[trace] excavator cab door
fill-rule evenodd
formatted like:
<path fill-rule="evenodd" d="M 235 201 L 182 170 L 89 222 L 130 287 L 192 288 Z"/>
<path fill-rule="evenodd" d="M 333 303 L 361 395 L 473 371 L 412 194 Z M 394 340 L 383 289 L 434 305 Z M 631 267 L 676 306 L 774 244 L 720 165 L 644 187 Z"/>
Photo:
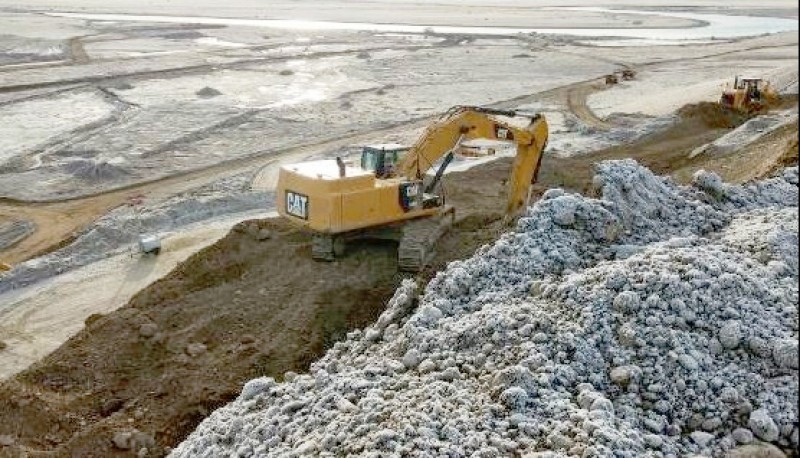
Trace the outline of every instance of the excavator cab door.
<path fill-rule="evenodd" d="M 367 147 L 362 150 L 361 163 L 361 168 L 368 171 L 376 171 L 383 166 L 383 156 L 382 151 L 377 150 Z"/>
<path fill-rule="evenodd" d="M 397 169 L 397 165 L 407 151 L 407 148 L 387 147 L 388 148 L 366 146 L 362 149 L 361 165 L 362 169 L 375 172 L 376 177 L 381 178 L 390 178 L 395 176 Z"/>

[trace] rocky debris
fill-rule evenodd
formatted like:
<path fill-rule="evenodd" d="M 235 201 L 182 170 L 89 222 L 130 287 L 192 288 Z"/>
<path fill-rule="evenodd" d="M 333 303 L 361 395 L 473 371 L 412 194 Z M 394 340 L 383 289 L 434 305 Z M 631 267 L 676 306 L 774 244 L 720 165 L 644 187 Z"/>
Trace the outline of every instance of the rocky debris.
<path fill-rule="evenodd" d="M 748 425 L 754 435 L 767 442 L 771 442 L 778 439 L 780 432 L 778 427 L 766 409 L 760 409 L 753 411 L 750 415 Z"/>
<path fill-rule="evenodd" d="M 126 177 L 129 173 L 123 168 L 113 163 L 91 158 L 87 159 L 82 158 L 71 160 L 63 165 L 64 171 L 68 174 L 79 180 L 90 182 L 107 181 L 111 181 Z"/>
<path fill-rule="evenodd" d="M 754 438 L 753 434 L 749 429 L 743 428 L 737 428 L 732 431 L 731 436 L 738 444 L 748 444 L 753 442 Z"/>
<path fill-rule="evenodd" d="M 747 445 L 734 448 L 727 453 L 726 458 L 786 458 L 787 455 L 777 447 L 771 444 L 763 443 L 759 443 L 757 444 Z"/>
<path fill-rule="evenodd" d="M 775 362 L 779 367 L 798 370 L 798 360 L 799 356 L 798 351 L 798 341 L 791 339 L 785 339 L 774 342 L 773 349 L 773 355 Z"/>
<path fill-rule="evenodd" d="M 194 358 L 198 357 L 206 352 L 207 348 L 205 344 L 199 343 L 192 343 L 186 346 L 186 353 L 190 356 Z"/>
<path fill-rule="evenodd" d="M 127 450 L 131 448 L 131 444 L 130 444 L 132 436 L 132 432 L 127 431 L 123 432 L 116 432 L 113 437 L 112 441 L 115 447 L 122 450 Z"/>
<path fill-rule="evenodd" d="M 256 240 L 259 241 L 269 240 L 273 236 L 272 231 L 265 227 L 261 227 L 258 221 L 252 221 L 238 227 L 248 234 Z"/>
<path fill-rule="evenodd" d="M 40 38 L 22 37 L 4 33 L 0 42 L 0 65 L 12 64 L 30 62 L 56 61 L 68 58 L 70 54 L 69 45 L 62 40 Z"/>
<path fill-rule="evenodd" d="M 258 232 L 255 236 L 256 240 L 262 241 L 270 239 L 272 237 L 272 233 L 269 229 L 263 228 L 258 231 Z"/>
<path fill-rule="evenodd" d="M 158 331 L 158 325 L 154 323 L 150 322 L 148 323 L 144 323 L 139 326 L 139 334 L 141 337 L 148 338 L 155 336 Z"/>
<path fill-rule="evenodd" d="M 471 259 L 453 262 L 419 293 L 413 281 L 404 282 L 374 326 L 349 334 L 303 375 L 286 376 L 282 384 L 268 378 L 248 382 L 238 399 L 213 413 L 173 452 L 173 456 L 226 455 L 297 456 L 298 450 L 321 456 L 366 455 L 501 456 L 513 453 L 553 456 L 643 456 L 658 453 L 668 456 L 710 455 L 723 456 L 749 440 L 747 432 L 784 447 L 797 447 L 798 376 L 788 363 L 789 341 L 797 340 L 798 169 L 787 169 L 782 176 L 743 186 L 730 186 L 703 172 L 693 186 L 681 187 L 627 160 L 600 163 L 595 183 L 603 198 L 597 200 L 551 190 L 518 223 L 517 230 L 478 250 Z M 618 259 L 616 246 L 641 247 Z"/>
<path fill-rule="evenodd" d="M 725 323 L 720 329 L 718 339 L 723 348 L 730 350 L 736 349 L 742 341 L 742 330 L 741 323 L 737 320 L 732 320 Z"/>
<path fill-rule="evenodd" d="M 625 387 L 629 385 L 631 381 L 633 375 L 633 371 L 631 367 L 627 366 L 620 366 L 612 369 L 609 374 L 609 377 L 612 383 Z"/>
<path fill-rule="evenodd" d="M 702 449 L 706 447 L 714 438 L 714 435 L 706 432 L 700 431 L 695 431 L 690 434 L 691 439 Z"/>
<path fill-rule="evenodd" d="M 156 444 L 155 440 L 152 435 L 143 432 L 136 429 L 130 429 L 132 430 L 120 431 L 115 432 L 111 439 L 115 448 L 122 450 L 131 450 L 139 454 L 144 450 L 144 455 L 147 455 L 147 449 L 152 450 Z"/>
<path fill-rule="evenodd" d="M 120 410 L 124 406 L 125 402 L 123 399 L 117 398 L 112 398 L 106 400 L 102 405 L 100 409 L 100 414 L 105 417 L 110 415 Z"/>
<path fill-rule="evenodd" d="M 0 351 L 2 351 L 8 348 L 8 344 L 4 341 L 0 341 Z"/>

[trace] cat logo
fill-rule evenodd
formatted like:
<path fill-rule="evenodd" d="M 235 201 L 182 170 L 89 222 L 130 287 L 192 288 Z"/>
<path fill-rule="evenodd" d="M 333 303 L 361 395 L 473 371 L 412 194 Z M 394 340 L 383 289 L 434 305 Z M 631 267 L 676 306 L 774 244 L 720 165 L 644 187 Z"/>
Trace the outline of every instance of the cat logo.
<path fill-rule="evenodd" d="M 308 196 L 290 191 L 286 191 L 286 212 L 293 216 L 304 219 L 308 219 L 308 209 L 309 203 Z"/>
<path fill-rule="evenodd" d="M 510 141 L 514 139 L 513 133 L 508 129 L 495 124 L 495 137 L 499 140 L 505 140 Z"/>

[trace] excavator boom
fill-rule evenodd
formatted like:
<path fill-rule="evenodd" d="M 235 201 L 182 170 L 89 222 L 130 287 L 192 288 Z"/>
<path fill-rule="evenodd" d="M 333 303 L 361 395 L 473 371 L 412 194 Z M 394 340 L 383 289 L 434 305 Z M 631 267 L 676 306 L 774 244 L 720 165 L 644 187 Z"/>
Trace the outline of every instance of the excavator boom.
<path fill-rule="evenodd" d="M 399 165 L 399 170 L 408 180 L 420 180 L 435 163 L 447 154 L 462 141 L 480 138 L 516 142 L 517 152 L 508 184 L 508 199 L 506 213 L 510 215 L 516 214 L 527 203 L 530 187 L 536 178 L 544 149 L 548 138 L 548 127 L 545 119 L 540 115 L 523 115 L 514 111 L 468 106 L 457 106 L 452 108 L 440 119 L 428 128 L 409 151 Z M 527 124 L 521 127 L 497 116 L 508 118 L 524 117 L 528 118 Z"/>

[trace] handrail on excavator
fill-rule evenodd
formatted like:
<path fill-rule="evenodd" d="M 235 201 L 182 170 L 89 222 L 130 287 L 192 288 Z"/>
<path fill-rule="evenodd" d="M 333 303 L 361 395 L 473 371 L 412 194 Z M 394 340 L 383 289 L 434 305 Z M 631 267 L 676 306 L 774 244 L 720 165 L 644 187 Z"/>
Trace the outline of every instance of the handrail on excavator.
<path fill-rule="evenodd" d="M 506 110 L 487 107 L 464 105 L 455 105 L 446 111 L 439 119 L 443 119 L 452 116 L 458 112 L 465 111 L 472 111 L 486 114 L 510 117 L 526 117 L 530 118 L 533 123 L 542 116 L 537 113 L 532 115 L 523 113 L 513 110 Z"/>

